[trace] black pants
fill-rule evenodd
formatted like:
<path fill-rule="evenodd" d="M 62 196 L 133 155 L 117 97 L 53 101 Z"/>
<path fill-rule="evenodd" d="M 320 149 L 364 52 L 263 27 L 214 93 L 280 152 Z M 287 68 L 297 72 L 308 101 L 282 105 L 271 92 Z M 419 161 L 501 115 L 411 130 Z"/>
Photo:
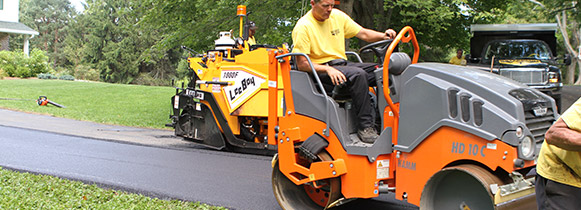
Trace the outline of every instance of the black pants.
<path fill-rule="evenodd" d="M 536 177 L 535 189 L 537 204 L 539 210 L 562 210 L 577 209 L 581 209 L 581 188 L 579 188 L 559 183 L 545 178 L 537 174 Z"/>
<path fill-rule="evenodd" d="M 333 65 L 332 66 L 344 74 L 347 79 L 347 86 L 352 99 L 353 108 L 357 115 L 357 122 L 358 129 L 361 129 L 374 126 L 374 121 L 372 112 L 374 112 L 374 108 L 372 107 L 369 92 L 369 87 L 376 86 L 376 79 L 373 71 L 378 68 L 377 64 L 369 63 L 340 62 Z M 327 86 L 333 86 L 331 79 L 327 74 L 320 74 L 321 82 Z"/>

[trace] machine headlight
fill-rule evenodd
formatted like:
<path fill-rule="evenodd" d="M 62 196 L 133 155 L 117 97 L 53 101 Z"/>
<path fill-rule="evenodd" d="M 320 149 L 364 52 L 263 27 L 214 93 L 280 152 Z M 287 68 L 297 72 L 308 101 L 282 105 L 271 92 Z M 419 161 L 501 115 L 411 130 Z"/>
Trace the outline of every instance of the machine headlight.
<path fill-rule="evenodd" d="M 519 126 L 520 127 L 517 127 L 516 131 L 516 135 L 518 138 L 522 138 L 523 136 L 523 128 Z"/>
<path fill-rule="evenodd" d="M 520 155 L 521 154 L 523 159 L 527 159 L 529 160 L 533 159 L 534 155 L 535 147 L 533 139 L 529 136 L 526 136 L 521 142 L 519 146 Z"/>
<path fill-rule="evenodd" d="M 556 83 L 558 82 L 558 78 L 556 73 L 554 72 L 549 72 L 548 74 L 549 82 L 552 83 Z"/>

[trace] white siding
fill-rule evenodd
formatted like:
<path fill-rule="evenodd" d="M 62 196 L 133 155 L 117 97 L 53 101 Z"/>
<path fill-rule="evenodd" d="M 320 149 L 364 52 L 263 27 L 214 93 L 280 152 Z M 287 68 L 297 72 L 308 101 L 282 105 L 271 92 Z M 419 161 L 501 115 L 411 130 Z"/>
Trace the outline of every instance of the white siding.
<path fill-rule="evenodd" d="M 19 22 L 19 0 L 3 0 L 3 8 L 0 12 L 0 21 L 13 22 Z"/>

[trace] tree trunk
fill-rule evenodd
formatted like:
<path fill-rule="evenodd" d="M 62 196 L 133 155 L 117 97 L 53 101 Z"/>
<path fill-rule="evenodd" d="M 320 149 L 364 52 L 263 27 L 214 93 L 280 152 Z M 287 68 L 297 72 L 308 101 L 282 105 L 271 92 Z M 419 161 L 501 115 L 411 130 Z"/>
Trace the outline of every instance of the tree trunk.
<path fill-rule="evenodd" d="M 359 0 L 354 2 L 353 7 L 353 18 L 361 25 L 366 28 L 374 29 L 379 31 L 387 29 L 387 26 L 383 24 L 383 19 L 377 17 L 383 16 L 384 12 L 383 5 L 383 0 Z"/>
<path fill-rule="evenodd" d="M 574 61 L 578 60 L 573 58 L 571 64 L 572 65 L 567 66 L 567 68 L 566 77 L 565 77 L 563 82 L 566 84 L 574 84 L 574 78 L 576 67 L 577 62 Z"/>
<path fill-rule="evenodd" d="M 339 6 L 338 4 L 338 9 L 344 12 L 348 15 L 353 19 L 355 19 L 354 17 L 353 10 L 353 6 L 354 0 L 341 0 Z M 347 51 L 349 51 L 351 50 L 349 46 L 350 46 L 350 41 L 351 40 L 347 39 L 345 41 L 345 46 Z"/>
<path fill-rule="evenodd" d="M 573 44 L 579 48 L 580 46 L 578 46 L 581 42 L 579 34 L 580 28 L 579 30 L 578 25 L 579 25 L 575 19 L 570 23 L 567 22 L 567 16 L 564 10 L 561 15 L 556 15 L 557 22 L 563 38 L 567 52 L 572 56 L 572 64 L 568 67 L 566 76 L 563 83 L 568 84 L 581 83 L 581 74 L 579 80 L 575 83 L 575 72 L 576 68 L 575 61 L 581 69 L 581 62 L 579 59 L 579 52 L 574 49 L 570 41 L 573 40 Z M 567 28 L 570 24 L 573 28 L 573 36 L 571 40 L 568 34 Z"/>
<path fill-rule="evenodd" d="M 353 8 L 354 0 L 341 0 L 339 6 L 338 4 L 338 9 L 339 9 L 344 12 L 351 17 L 354 18 L 353 15 Z"/>
<path fill-rule="evenodd" d="M 577 82 L 574 83 L 577 85 L 581 85 L 581 72 L 579 72 L 579 74 L 577 76 Z M 580 69 L 581 67 L 581 59 L 580 61 L 579 58 L 575 59 L 576 61 L 577 59 L 577 65 Z M 573 71 L 574 73 L 576 68 L 574 67 L 573 67 Z M 576 66 L 572 63 L 571 61 L 571 65 L 574 66 Z"/>
<path fill-rule="evenodd" d="M 577 20 L 574 20 L 572 24 L 573 28 L 573 32 L 572 30 L 573 36 L 573 45 L 575 45 L 577 46 L 577 50 L 581 50 L 581 29 Z M 575 83 L 576 85 L 580 85 L 581 83 L 581 61 L 579 51 L 578 51 L 575 57 L 572 61 L 572 62 L 576 61 L 577 63 L 577 68 L 580 69 L 579 74 L 578 72 L 578 77 Z"/>
<path fill-rule="evenodd" d="M 56 28 L 54 32 L 55 34 L 53 47 L 54 49 L 54 53 L 57 54 L 58 52 L 58 47 L 57 43 L 59 42 L 59 37 L 58 33 L 60 31 L 57 29 Z"/>
<path fill-rule="evenodd" d="M 384 10 L 384 0 L 356 0 L 353 4 L 353 14 L 352 16 L 355 21 L 359 23 L 362 27 L 371 29 L 382 32 L 389 28 L 388 24 L 390 19 L 389 12 Z M 363 60 L 368 62 L 372 62 L 374 56 L 370 53 L 362 55 Z M 358 45 L 361 47 L 369 44 L 360 39 Z"/>

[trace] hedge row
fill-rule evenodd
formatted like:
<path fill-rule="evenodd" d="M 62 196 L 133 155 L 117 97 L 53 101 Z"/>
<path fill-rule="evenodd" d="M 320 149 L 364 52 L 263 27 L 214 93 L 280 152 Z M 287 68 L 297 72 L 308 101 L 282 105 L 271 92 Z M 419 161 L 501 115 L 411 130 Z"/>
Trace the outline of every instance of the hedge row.
<path fill-rule="evenodd" d="M 34 49 L 30 52 L 30 56 L 26 56 L 22 51 L 0 51 L 0 68 L 1 72 L 3 72 L 5 76 L 26 78 L 29 77 L 35 77 L 41 73 L 46 73 L 50 71 L 51 67 L 49 64 L 49 59 L 45 52 L 38 49 Z"/>

